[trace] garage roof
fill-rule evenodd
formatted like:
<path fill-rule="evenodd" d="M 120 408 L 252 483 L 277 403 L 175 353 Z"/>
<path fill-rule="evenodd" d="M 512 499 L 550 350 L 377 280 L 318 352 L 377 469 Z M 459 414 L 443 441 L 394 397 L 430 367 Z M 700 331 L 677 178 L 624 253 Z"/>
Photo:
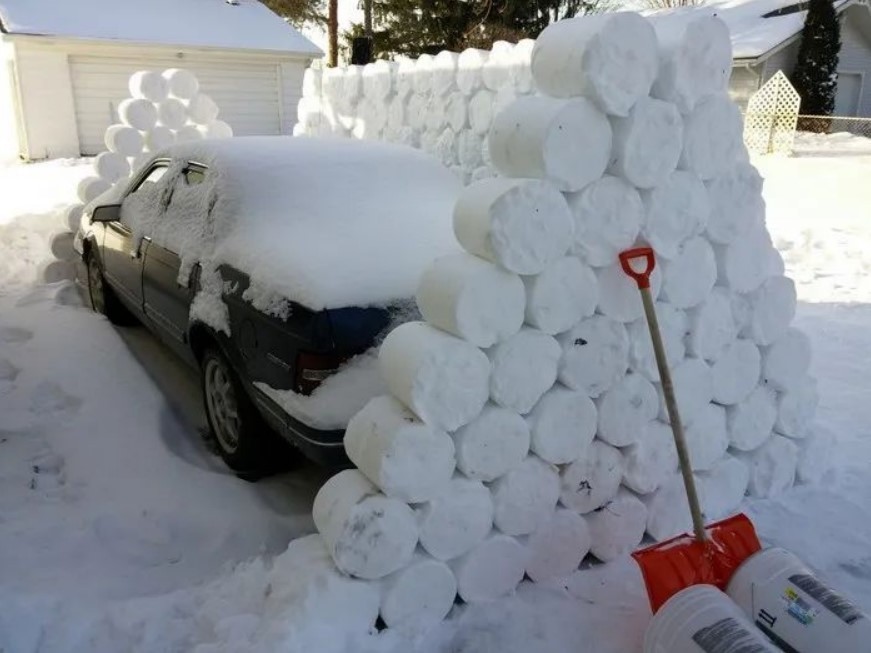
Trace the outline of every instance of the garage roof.
<path fill-rule="evenodd" d="M 256 0 L 237 0 L 232 4 L 225 0 L 8 0 L 0 0 L 0 27 L 5 33 L 179 46 L 272 51 L 318 56 L 323 54 L 321 50 L 278 16 Z"/>

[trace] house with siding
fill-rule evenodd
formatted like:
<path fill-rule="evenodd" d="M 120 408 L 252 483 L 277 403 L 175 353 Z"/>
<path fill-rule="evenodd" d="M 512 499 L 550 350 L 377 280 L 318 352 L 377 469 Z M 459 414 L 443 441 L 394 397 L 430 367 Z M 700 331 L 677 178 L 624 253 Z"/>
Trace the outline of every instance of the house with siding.
<path fill-rule="evenodd" d="M 733 69 L 730 84 L 730 92 L 734 100 L 743 108 L 753 94 L 780 69 L 790 78 L 796 63 L 802 30 L 807 14 L 807 3 L 794 0 L 733 0 L 706 5 L 706 10 L 712 11 L 730 26 L 733 44 Z M 871 8 L 866 0 L 836 0 L 835 5 L 840 19 L 842 44 L 838 69 L 838 85 L 834 114 L 842 116 L 871 117 Z"/>
<path fill-rule="evenodd" d="M 22 158 L 26 160 L 96 154 L 104 149 L 103 134 L 108 126 L 118 121 L 117 105 L 130 94 L 127 89 L 130 74 L 145 69 L 188 68 L 198 76 L 202 91 L 211 95 L 221 109 L 221 117 L 240 135 L 291 134 L 305 68 L 323 52 L 257 0 L 150 0 L 143 2 L 112 0 L 0 0 L 0 159 Z"/>

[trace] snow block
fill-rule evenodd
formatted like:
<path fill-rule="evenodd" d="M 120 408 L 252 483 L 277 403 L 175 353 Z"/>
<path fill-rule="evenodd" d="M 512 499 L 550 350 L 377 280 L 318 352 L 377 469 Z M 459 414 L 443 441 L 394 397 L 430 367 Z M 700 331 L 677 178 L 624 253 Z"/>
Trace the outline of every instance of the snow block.
<path fill-rule="evenodd" d="M 761 384 L 744 400 L 727 408 L 727 425 L 730 445 L 733 449 L 741 451 L 752 451 L 762 445 L 771 435 L 778 415 L 777 396 L 773 390 Z"/>
<path fill-rule="evenodd" d="M 201 125 L 207 125 L 217 119 L 219 114 L 219 109 L 217 105 L 211 97 L 202 93 L 200 93 L 190 100 L 187 106 L 189 119 L 196 124 Z"/>
<path fill-rule="evenodd" d="M 470 603 L 493 601 L 512 592 L 523 578 L 527 557 L 526 549 L 513 537 L 495 532 L 472 551 L 450 562 L 458 582 L 458 593 L 463 600 Z"/>
<path fill-rule="evenodd" d="M 457 62 L 457 77 L 456 81 L 458 89 L 463 95 L 468 97 L 472 95 L 483 86 L 482 69 L 489 56 L 489 51 L 472 48 L 468 48 L 459 54 Z"/>
<path fill-rule="evenodd" d="M 661 297 L 677 308 L 685 309 L 696 306 L 708 298 L 717 280 L 717 266 L 713 249 L 704 237 L 693 237 L 683 243 L 678 249 L 677 255 L 669 261 L 663 261 L 663 282 Z"/>
<path fill-rule="evenodd" d="M 495 41 L 488 56 L 481 69 L 481 76 L 484 86 L 492 91 L 497 92 L 508 85 L 511 80 L 514 44 L 504 41 Z"/>
<path fill-rule="evenodd" d="M 470 253 L 500 265 L 510 271 L 524 275 L 538 274 L 564 254 L 572 238 L 573 222 L 568 205 L 559 191 L 549 183 L 539 180 L 494 178 L 473 183 L 462 191 L 455 206 L 453 217 L 454 232 L 461 245 Z"/>
<path fill-rule="evenodd" d="M 532 73 L 538 90 L 554 97 L 586 96 L 594 100 L 602 110 L 617 116 L 625 116 L 638 99 L 648 95 L 657 73 L 659 59 L 656 35 L 650 23 L 638 14 L 627 12 L 616 12 L 591 15 L 559 21 L 548 26 L 539 36 L 532 54 Z"/>
<path fill-rule="evenodd" d="M 656 418 L 659 407 L 659 403 L 656 390 L 652 383 L 639 374 L 629 373 L 614 386 L 596 400 L 598 411 L 598 437 L 613 446 L 622 447 L 636 443 L 644 436 L 648 424 Z"/>
<path fill-rule="evenodd" d="M 181 100 L 189 100 L 196 96 L 199 91 L 199 83 L 197 77 L 191 72 L 184 69 L 174 68 L 163 71 L 162 75 L 166 82 L 169 96 Z M 317 84 L 317 93 L 319 96 L 320 88 L 319 72 L 312 69 L 307 69 L 305 75 L 308 80 L 308 84 L 303 85 L 304 95 L 314 95 L 314 93 L 305 93 L 306 90 L 312 91 L 311 86 L 313 82 L 312 77 L 317 73 L 318 77 Z"/>
<path fill-rule="evenodd" d="M 743 462 L 732 456 L 727 455 L 716 463 L 710 470 L 699 473 L 696 478 L 698 482 L 703 488 L 705 502 L 702 508 L 707 519 L 721 519 L 737 511 L 743 500 L 749 483 L 750 475 L 747 465 Z"/>
<path fill-rule="evenodd" d="M 712 399 L 714 394 L 713 379 L 713 370 L 703 360 L 695 358 L 687 358 L 671 368 L 671 373 L 677 405 L 684 426 L 691 425 Z M 658 416 L 664 422 L 671 423 L 667 410 L 664 394 L 660 385 L 657 385 L 658 399 Z"/>
<path fill-rule="evenodd" d="M 725 454 L 729 446 L 729 437 L 727 429 L 726 414 L 725 408 L 710 402 L 698 412 L 693 422 L 686 430 L 686 440 L 693 471 L 703 471 L 710 470 Z"/>
<path fill-rule="evenodd" d="M 646 505 L 634 494 L 624 488 L 620 488 L 616 496 L 604 506 L 585 516 L 589 527 L 591 543 L 590 551 L 595 557 L 603 562 L 608 562 L 627 555 L 637 548 L 644 536 L 648 517 Z"/>
<path fill-rule="evenodd" d="M 116 152 L 103 152 L 95 158 L 94 165 L 94 169 L 98 176 L 108 183 L 113 184 L 117 181 L 127 178 L 130 174 L 130 166 L 125 156 Z"/>
<path fill-rule="evenodd" d="M 481 411 L 489 395 L 490 364 L 485 354 L 472 345 L 421 322 L 411 322 L 399 326 L 388 335 L 381 346 L 379 358 L 382 374 L 391 393 L 408 407 L 427 424 L 451 432 L 473 420 Z"/>
<path fill-rule="evenodd" d="M 112 125 L 106 130 L 104 141 L 108 150 L 122 155 L 126 157 L 134 157 L 142 153 L 143 147 L 143 138 L 139 131 L 131 127 L 124 125 Z"/>
<path fill-rule="evenodd" d="M 560 500 L 563 506 L 581 514 L 586 514 L 604 506 L 616 497 L 623 477 L 624 462 L 620 450 L 596 439 L 579 459 L 561 469 L 560 474 Z"/>
<path fill-rule="evenodd" d="M 721 244 L 729 244 L 745 234 L 754 226 L 764 223 L 765 205 L 762 195 L 763 179 L 752 165 L 743 162 L 738 164 L 730 170 L 705 182 L 711 200 L 711 212 L 707 227 L 707 235 L 711 241 Z"/>
<path fill-rule="evenodd" d="M 172 145 L 176 142 L 176 135 L 174 131 L 168 127 L 161 125 L 157 125 L 144 134 L 144 141 L 147 151 L 151 153 L 156 153 Z"/>
<path fill-rule="evenodd" d="M 528 454 L 530 443 L 530 435 L 529 428 L 523 418 L 511 411 L 488 404 L 477 418 L 458 430 L 453 434 L 456 450 L 457 466 L 468 478 L 489 482 L 494 480 L 519 466 Z"/>
<path fill-rule="evenodd" d="M 75 265 L 69 261 L 63 261 L 55 259 L 49 259 L 42 262 L 37 266 L 36 273 L 36 279 L 40 282 L 48 284 L 55 283 L 62 281 L 71 281 L 75 280 L 76 274 Z"/>
<path fill-rule="evenodd" d="M 416 295 L 417 304 L 424 318 L 431 324 L 460 337 L 479 347 L 489 347 L 517 333 L 522 325 L 526 300 L 523 283 L 519 277 L 486 261 L 466 253 L 461 253 L 438 258 L 423 272 Z"/>
<path fill-rule="evenodd" d="M 526 573 L 534 582 L 544 582 L 565 577 L 575 572 L 589 550 L 591 541 L 590 530 L 585 519 L 574 511 L 559 508 L 528 537 L 525 544 L 527 552 Z"/>
<path fill-rule="evenodd" d="M 661 62 L 657 76 L 651 91 L 652 95 L 674 103 L 682 113 L 690 113 L 701 99 L 711 95 L 725 92 L 732 69 L 732 46 L 728 27 L 722 20 L 714 16 L 697 16 L 693 14 L 652 16 L 651 21 L 659 41 Z"/>
<path fill-rule="evenodd" d="M 315 497 L 312 513 L 315 525 L 322 536 L 337 567 L 345 574 L 368 580 L 383 578 L 407 565 L 411 560 L 418 541 L 418 527 L 413 511 L 405 503 L 384 496 L 356 469 L 342 471 L 326 482 Z"/>
<path fill-rule="evenodd" d="M 86 205 L 111 188 L 111 183 L 99 177 L 93 177 L 82 178 L 77 187 L 77 194 L 80 201 Z"/>
<path fill-rule="evenodd" d="M 700 100 L 692 111 L 685 117 L 683 149 L 679 165 L 683 169 L 692 171 L 705 181 L 713 179 L 728 172 L 739 161 L 744 150 L 743 135 L 743 119 L 739 109 L 726 93 L 709 96 Z"/>
<path fill-rule="evenodd" d="M 564 191 L 578 191 L 603 175 L 610 159 L 612 140 L 611 127 L 605 115 L 586 99 L 562 100 L 539 96 L 526 96 L 520 98 L 496 116 L 489 134 L 489 149 L 494 167 L 507 177 L 527 177 L 547 179 Z"/>
<path fill-rule="evenodd" d="M 748 488 L 749 495 L 758 498 L 770 498 L 778 496 L 794 484 L 799 458 L 799 447 L 787 437 L 775 435 L 764 444 L 753 452 L 733 452 L 736 457 L 748 466 L 750 473 Z"/>
<path fill-rule="evenodd" d="M 785 334 L 769 346 L 762 348 L 762 379 L 768 386 L 780 391 L 787 391 L 797 386 L 806 376 L 810 367 L 811 359 L 811 345 L 808 336 L 803 332 L 793 327 L 789 327 Z"/>
<path fill-rule="evenodd" d="M 75 234 L 80 229 L 84 206 L 81 204 L 74 204 L 67 207 L 63 212 L 61 219 L 61 227 Z"/>
<path fill-rule="evenodd" d="M 771 269 L 770 263 L 773 246 L 769 235 L 762 224 L 751 230 L 741 238 L 726 246 L 714 245 L 718 271 L 718 284 L 726 287 L 737 293 L 750 293 L 758 289 L 770 275 Z"/>
<path fill-rule="evenodd" d="M 487 135 L 493 123 L 494 113 L 495 93 L 486 89 L 479 89 L 472 97 L 469 103 L 468 110 L 468 119 L 470 127 L 475 133 L 483 136 Z M 522 175 L 509 175 L 512 176 L 524 176 Z"/>
<path fill-rule="evenodd" d="M 157 107 L 158 120 L 160 124 L 170 129 L 179 129 L 186 124 L 188 117 L 188 109 L 181 100 L 174 98 L 168 98 L 159 104 Z"/>
<path fill-rule="evenodd" d="M 537 529 L 553 512 L 559 499 L 560 491 L 560 482 L 556 468 L 531 454 L 518 466 L 494 481 L 491 486 L 494 509 L 494 526 L 507 535 L 526 535 Z"/>
<path fill-rule="evenodd" d="M 490 491 L 480 481 L 469 479 L 457 473 L 438 497 L 419 506 L 416 511 L 420 529 L 420 545 L 433 557 L 440 560 L 450 560 L 468 552 L 482 542 L 492 529 L 494 507 Z"/>
<path fill-rule="evenodd" d="M 552 387 L 556 380 L 562 349 L 556 340 L 540 331 L 526 327 L 520 330 L 517 334 L 488 350 L 487 355 L 491 362 L 490 393 L 491 400 L 498 405 L 521 414 L 528 414 L 546 391 Z"/>
<path fill-rule="evenodd" d="M 788 391 L 777 394 L 777 415 L 774 427 L 777 433 L 796 439 L 804 439 L 812 434 L 814 417 L 819 401 L 816 379 L 806 376 L 796 382 Z"/>
<path fill-rule="evenodd" d="M 613 134 L 613 149 L 609 172 L 624 178 L 637 187 L 649 189 L 664 183 L 667 177 L 677 166 L 682 151 L 683 121 L 674 104 L 651 98 L 645 97 L 637 101 L 625 118 L 616 117 L 611 119 Z"/>
<path fill-rule="evenodd" d="M 630 344 L 626 329 L 622 323 L 601 315 L 595 315 L 582 321 L 576 326 L 558 338 L 564 352 L 560 365 L 558 379 L 569 388 L 583 392 L 594 398 L 598 397 L 617 383 L 627 371 Z"/>
<path fill-rule="evenodd" d="M 632 322 L 643 317 L 644 311 L 640 294 L 636 283 L 622 269 L 618 261 L 609 266 L 596 269 L 599 288 L 599 298 L 598 311 L 608 317 L 623 322 Z M 662 269 L 659 265 L 654 268 L 650 278 L 651 284 L 651 290 L 654 300 L 658 297 L 662 283 Z"/>
<path fill-rule="evenodd" d="M 421 422 L 400 402 L 389 396 L 380 396 L 372 399 L 349 421 L 344 437 L 344 446 L 349 459 L 386 495 L 410 503 L 417 503 L 433 499 L 444 490 L 452 476 L 455 467 L 454 442 L 444 431 L 428 426 Z"/>
<path fill-rule="evenodd" d="M 391 628 L 412 628 L 425 629 L 443 621 L 453 606 L 457 590 L 457 581 L 451 568 L 443 562 L 431 558 L 419 553 L 407 567 L 391 574 L 383 580 L 380 614 L 385 624 Z"/>
<path fill-rule="evenodd" d="M 728 346 L 720 358 L 711 366 L 713 385 L 713 401 L 725 405 L 734 405 L 746 399 L 756 386 L 760 379 L 761 369 L 761 358 L 759 350 L 751 341 L 739 338 Z"/>
<path fill-rule="evenodd" d="M 573 391 L 558 385 L 545 393 L 527 418 L 531 436 L 530 448 L 534 453 L 547 462 L 554 464 L 565 464 L 575 461 L 587 451 L 595 436 L 597 428 L 597 409 L 592 400 L 583 391 Z"/>
<path fill-rule="evenodd" d="M 656 310 L 659 327 L 666 353 L 667 360 L 671 369 L 675 368 L 683 361 L 685 354 L 684 340 L 688 329 L 686 314 L 681 310 L 666 302 L 656 302 Z M 629 362 L 631 370 L 641 374 L 650 381 L 659 383 L 660 379 L 647 320 L 642 317 L 627 326 L 630 343 Z"/>
<path fill-rule="evenodd" d="M 157 104 L 166 98 L 169 91 L 169 85 L 167 81 L 160 72 L 152 71 L 138 71 L 131 76 L 128 83 L 128 88 L 131 95 L 134 99 L 143 99 Z"/>
<path fill-rule="evenodd" d="M 574 236 L 572 251 L 590 265 L 597 266 L 611 265 L 617 260 L 619 253 L 631 247 L 635 242 L 645 218 L 645 210 L 638 191 L 624 179 L 610 175 L 605 175 L 577 193 L 567 194 L 567 200 L 574 219 Z"/>
<path fill-rule="evenodd" d="M 628 488 L 639 494 L 648 494 L 653 492 L 677 471 L 678 465 L 677 452 L 671 426 L 656 420 L 647 426 L 644 436 L 635 443 L 621 449 L 624 461 L 623 484 Z"/>
<path fill-rule="evenodd" d="M 676 473 L 664 482 L 654 493 L 640 497 L 647 508 L 647 532 L 655 541 L 661 541 L 692 530 L 692 520 L 686 494 L 683 478 L 680 473 Z M 706 500 L 703 487 L 697 483 L 697 489 L 702 506 Z"/>
<path fill-rule="evenodd" d="M 362 72 L 363 93 L 367 99 L 379 102 L 383 102 L 391 93 L 393 89 L 393 74 L 397 64 L 379 59 L 372 63 L 365 65 Z"/>
<path fill-rule="evenodd" d="M 737 330 L 732 312 L 732 303 L 728 291 L 716 286 L 704 303 L 688 311 L 689 335 L 686 340 L 687 352 L 691 355 L 712 362 L 716 361 L 735 339 L 737 335 Z"/>
<path fill-rule="evenodd" d="M 434 96 L 444 96 L 456 88 L 456 80 L 459 54 L 449 51 L 443 50 L 434 57 L 431 70 L 431 91 Z"/>
<path fill-rule="evenodd" d="M 750 311 L 749 323 L 744 333 L 759 345 L 770 345 L 785 334 L 796 313 L 797 303 L 797 295 L 794 281 L 784 276 L 774 276 L 769 278 L 754 292 L 748 296 Z"/>
<path fill-rule="evenodd" d="M 76 258 L 77 254 L 73 247 L 73 242 L 75 237 L 74 233 L 67 231 L 60 231 L 54 233 L 49 236 L 49 248 L 52 254 L 57 260 L 66 261 L 72 261 Z"/>
<path fill-rule="evenodd" d="M 642 191 L 641 195 L 646 209 L 646 222 L 642 230 L 642 235 L 661 258 L 672 259 L 679 254 L 681 244 L 688 239 L 703 232 L 706 226 L 711 210 L 707 189 L 696 174 L 683 170 L 677 170 L 669 175 L 665 182 L 652 190 Z"/>
<path fill-rule="evenodd" d="M 570 256 L 556 260 L 538 275 L 522 277 L 526 292 L 525 322 L 548 334 L 554 335 L 568 330 L 582 319 L 593 314 L 599 299 L 599 292 L 597 280 L 593 270 L 581 262 L 578 258 Z"/>

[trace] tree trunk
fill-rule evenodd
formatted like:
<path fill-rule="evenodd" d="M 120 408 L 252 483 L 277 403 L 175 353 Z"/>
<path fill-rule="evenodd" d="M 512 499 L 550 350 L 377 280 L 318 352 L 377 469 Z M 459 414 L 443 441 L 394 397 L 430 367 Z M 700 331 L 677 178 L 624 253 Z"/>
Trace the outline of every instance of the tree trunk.
<path fill-rule="evenodd" d="M 364 6 L 364 32 L 367 37 L 371 37 L 373 29 L 372 18 L 372 0 L 364 0 L 363 4 Z"/>
<path fill-rule="evenodd" d="M 338 0 L 329 0 L 328 9 L 328 66 L 335 67 L 338 65 Z"/>

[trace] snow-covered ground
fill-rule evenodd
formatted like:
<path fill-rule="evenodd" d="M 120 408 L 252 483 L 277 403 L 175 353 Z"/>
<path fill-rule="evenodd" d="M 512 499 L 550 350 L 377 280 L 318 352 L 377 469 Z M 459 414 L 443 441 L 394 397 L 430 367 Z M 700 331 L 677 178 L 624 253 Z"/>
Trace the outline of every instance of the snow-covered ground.
<path fill-rule="evenodd" d="M 428 633 L 368 632 L 366 615 L 374 598 L 368 588 L 325 571 L 326 554 L 317 538 L 292 539 L 313 531 L 309 510 L 323 472 L 308 466 L 252 485 L 231 476 L 200 441 L 195 380 L 140 329 L 117 330 L 83 307 L 71 285 L 35 286 L 34 267 L 43 257 L 46 237 L 58 223 L 57 210 L 73 196 L 76 183 L 90 172 L 86 161 L 60 161 L 0 169 L 3 204 L 0 208 L 0 651 L 7 653 L 194 651 L 198 653 L 269 651 L 471 653 L 536 651 L 610 653 L 637 652 L 649 614 L 640 578 L 630 560 L 582 572 L 551 589 L 524 583 L 515 596 L 490 604 L 456 608 L 448 622 Z M 790 548 L 846 594 L 871 611 L 871 402 L 871 379 L 863 360 L 871 344 L 871 199 L 871 141 L 846 137 L 801 138 L 795 158 L 763 158 L 756 161 L 765 178 L 770 230 L 800 291 L 799 325 L 812 336 L 821 394 L 818 427 L 834 434 L 833 468 L 821 485 L 797 487 L 779 499 L 745 503 L 765 542 Z"/>

